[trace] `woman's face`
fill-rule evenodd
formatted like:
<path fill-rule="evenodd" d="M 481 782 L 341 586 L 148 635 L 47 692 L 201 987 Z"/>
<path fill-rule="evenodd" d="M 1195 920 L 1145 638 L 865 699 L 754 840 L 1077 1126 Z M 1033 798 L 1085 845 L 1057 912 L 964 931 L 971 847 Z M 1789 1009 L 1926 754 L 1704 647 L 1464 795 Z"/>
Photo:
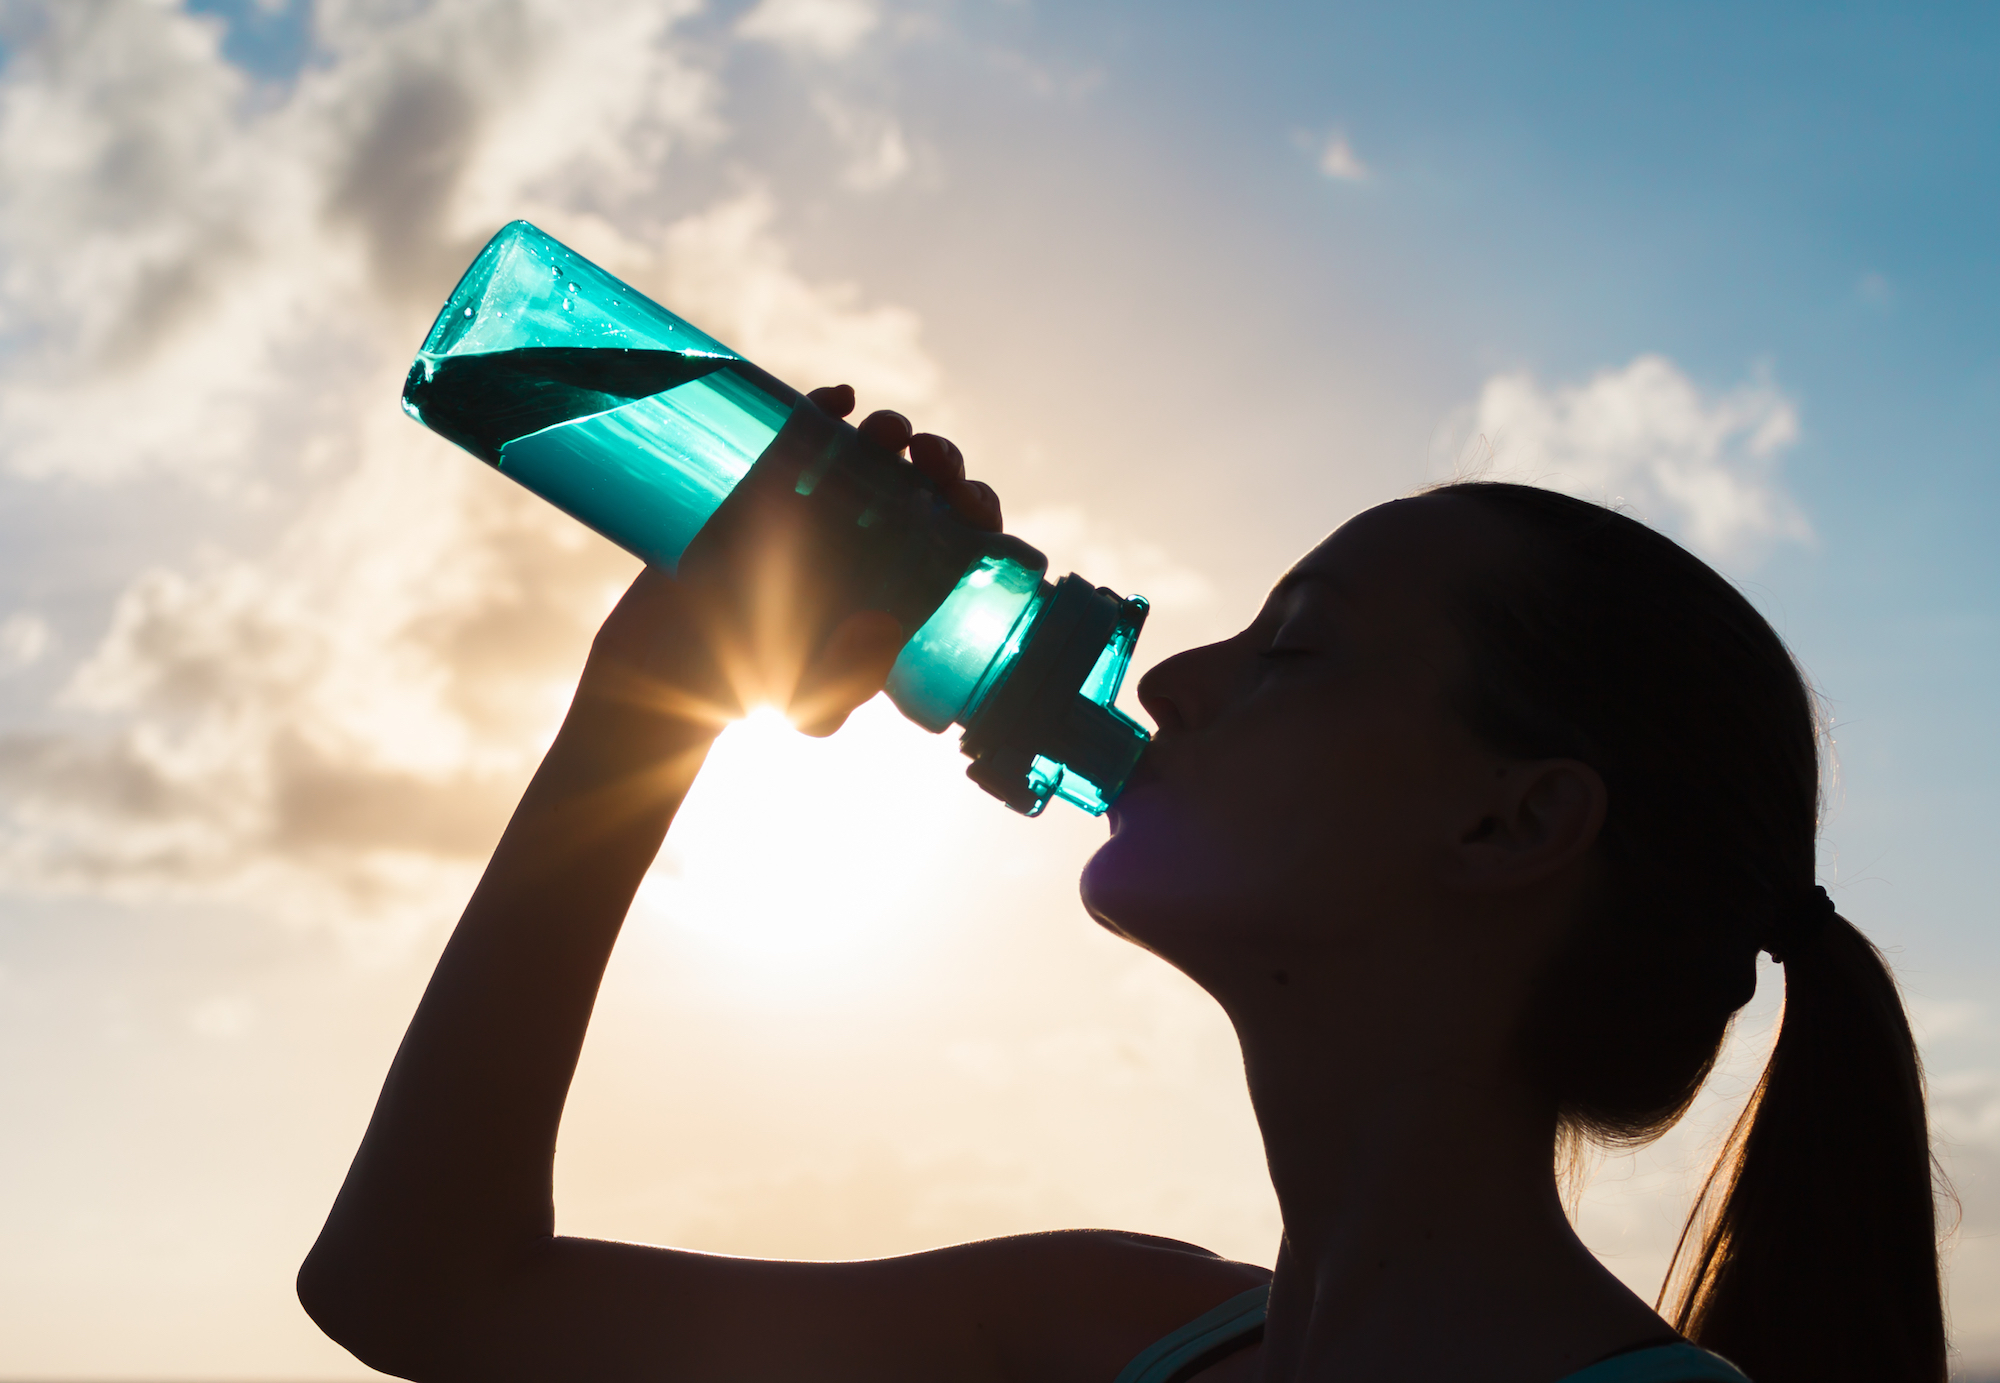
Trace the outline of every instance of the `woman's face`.
<path fill-rule="evenodd" d="M 1452 858 L 1501 760 L 1479 746 L 1448 703 L 1465 654 L 1448 614 L 1447 594 L 1460 581 L 1511 556 L 1510 535 L 1476 506 L 1448 496 L 1389 503 L 1353 518 L 1290 570 L 1246 629 L 1229 640 L 1178 654 L 1153 669 L 1140 683 L 1140 701 L 1161 727 L 1153 746 L 1109 815 L 1111 837 L 1084 869 L 1083 901 L 1099 921 L 1193 971 L 1247 941 L 1264 960 L 1330 943 L 1373 921 L 1414 916 L 1449 880 Z"/>

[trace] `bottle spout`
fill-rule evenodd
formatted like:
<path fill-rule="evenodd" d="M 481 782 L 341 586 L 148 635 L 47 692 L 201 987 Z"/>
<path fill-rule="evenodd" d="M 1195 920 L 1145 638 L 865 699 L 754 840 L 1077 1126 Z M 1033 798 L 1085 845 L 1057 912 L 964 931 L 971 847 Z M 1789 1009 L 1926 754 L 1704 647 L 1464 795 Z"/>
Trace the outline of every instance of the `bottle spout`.
<path fill-rule="evenodd" d="M 969 720 L 960 748 L 973 761 L 966 772 L 985 790 L 1022 814 L 1036 816 L 1053 796 L 1060 796 L 1094 815 L 1103 813 L 1125 784 L 1150 740 L 1145 730 L 1114 707 L 1148 608 L 1142 597 L 1123 598 L 1072 573 L 1056 584 L 1004 679 L 987 694 Z"/>

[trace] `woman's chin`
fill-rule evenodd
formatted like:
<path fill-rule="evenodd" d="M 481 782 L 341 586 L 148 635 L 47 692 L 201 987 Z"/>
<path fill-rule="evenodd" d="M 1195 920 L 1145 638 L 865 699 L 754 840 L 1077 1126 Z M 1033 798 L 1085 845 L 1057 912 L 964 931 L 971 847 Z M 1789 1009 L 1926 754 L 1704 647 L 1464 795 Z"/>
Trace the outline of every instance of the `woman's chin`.
<path fill-rule="evenodd" d="M 1129 870 L 1121 856 L 1118 839 L 1114 836 L 1100 847 L 1083 866 L 1079 881 L 1079 891 L 1082 902 L 1093 919 L 1109 929 L 1124 933 L 1115 919 L 1130 901 Z"/>
<path fill-rule="evenodd" d="M 1139 941 L 1162 925 L 1175 926 L 1173 919 L 1190 911 L 1203 911 L 1200 900 L 1212 892 L 1202 864 L 1208 854 L 1197 840 L 1179 839 L 1188 832 L 1168 829 L 1168 823 L 1136 807 L 1120 813 L 1112 834 L 1087 861 L 1080 876 L 1080 894 L 1085 907 L 1100 924 Z"/>

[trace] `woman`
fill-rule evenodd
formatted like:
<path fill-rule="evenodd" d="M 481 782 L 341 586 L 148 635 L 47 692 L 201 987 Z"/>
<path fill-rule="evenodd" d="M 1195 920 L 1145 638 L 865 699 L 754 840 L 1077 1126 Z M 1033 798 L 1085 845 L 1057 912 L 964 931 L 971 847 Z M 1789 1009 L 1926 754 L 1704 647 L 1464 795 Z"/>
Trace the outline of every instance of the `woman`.
<path fill-rule="evenodd" d="M 1489 1380 L 1493 1383 L 1730 1383 L 1740 1368 L 1759 1383 L 1943 1383 L 1945 1355 L 1922 1078 L 1894 984 L 1880 956 L 1813 884 L 1819 764 L 1811 699 L 1779 638 L 1730 585 L 1674 544 L 1623 516 L 1544 491 L 1473 483 L 1364 512 L 1295 565 L 1242 634 L 1155 667 L 1139 693 L 1161 730 L 1082 879 L 1092 916 L 1183 970 L 1221 1003 L 1237 1030 L 1286 1230 L 1274 1274 L 1173 1241 L 1098 1230 L 1024 1236 L 863 1263 L 765 1262 L 554 1236 L 550 1173 L 559 1119 L 599 980 L 629 902 L 707 751 L 750 625 L 730 612 L 731 573 L 677 583 L 643 574 L 599 633 L 570 714 L 507 830 L 416 1014 L 337 1204 L 299 1279 L 302 1301 L 325 1330 L 374 1367 L 415 1379 L 1018 1380 L 1022 1383 Z M 1784 961 L 1788 1005 L 1774 1055 L 1684 1240 L 1672 1326 L 1597 1263 L 1571 1230 L 1558 1195 L 1558 1155 L 1580 1138 L 1627 1146 L 1655 1137 L 1687 1110 L 1754 982 L 1759 949 Z M 798 680 L 794 714 L 823 734 L 881 685 L 903 631 L 867 612 L 844 621 Z M 956 448 L 878 412 L 862 428 L 924 469 L 972 521 L 999 527 L 992 491 L 965 479 Z M 854 406 L 845 387 L 812 396 L 840 417 Z"/>

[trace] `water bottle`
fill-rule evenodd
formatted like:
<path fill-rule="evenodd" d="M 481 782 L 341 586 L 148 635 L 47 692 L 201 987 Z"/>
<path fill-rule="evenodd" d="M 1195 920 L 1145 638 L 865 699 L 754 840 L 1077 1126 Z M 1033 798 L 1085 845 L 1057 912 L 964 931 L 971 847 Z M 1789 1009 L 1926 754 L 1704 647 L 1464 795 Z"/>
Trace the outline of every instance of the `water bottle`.
<path fill-rule="evenodd" d="M 1148 741 L 1145 731 L 1114 707 L 1147 607 L 1142 597 L 1124 598 L 1072 574 L 1050 584 L 1045 555 L 1018 539 L 967 525 L 913 466 L 524 220 L 504 226 L 471 264 L 432 327 L 408 374 L 402 400 L 408 414 L 650 564 L 676 573 L 692 544 L 724 544 L 779 511 L 809 535 L 813 577 L 837 610 L 885 609 L 912 632 L 888 678 L 887 695 L 908 718 L 935 734 L 958 725 L 971 779 L 1016 810 L 1033 817 L 1055 796 L 1101 814 L 1124 785 Z"/>

